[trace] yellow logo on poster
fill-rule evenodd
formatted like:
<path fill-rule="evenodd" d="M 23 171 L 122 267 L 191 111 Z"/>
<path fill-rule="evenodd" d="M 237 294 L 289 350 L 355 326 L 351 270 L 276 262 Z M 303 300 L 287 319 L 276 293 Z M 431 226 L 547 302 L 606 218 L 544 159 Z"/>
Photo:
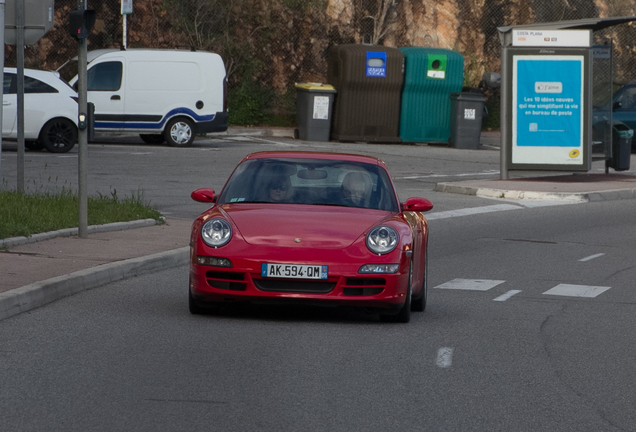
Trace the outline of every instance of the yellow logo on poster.
<path fill-rule="evenodd" d="M 579 150 L 575 149 L 569 153 L 569 155 L 571 158 L 575 158 L 579 156 L 580 152 Z"/>

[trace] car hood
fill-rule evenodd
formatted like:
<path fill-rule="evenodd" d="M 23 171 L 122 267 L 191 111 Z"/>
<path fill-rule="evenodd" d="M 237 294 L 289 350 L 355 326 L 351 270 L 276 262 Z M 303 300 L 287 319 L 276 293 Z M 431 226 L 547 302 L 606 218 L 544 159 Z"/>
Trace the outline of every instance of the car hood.
<path fill-rule="evenodd" d="M 349 246 L 369 229 L 393 215 L 392 212 L 354 208 L 305 205 L 237 204 L 227 204 L 220 209 L 233 222 L 246 242 L 252 245 L 284 247 L 325 248 L 341 249 Z"/>

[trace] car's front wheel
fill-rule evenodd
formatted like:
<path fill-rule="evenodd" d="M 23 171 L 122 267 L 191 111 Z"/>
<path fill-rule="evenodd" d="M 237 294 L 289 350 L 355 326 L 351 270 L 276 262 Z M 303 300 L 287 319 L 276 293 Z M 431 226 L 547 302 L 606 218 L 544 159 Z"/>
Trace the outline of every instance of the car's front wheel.
<path fill-rule="evenodd" d="M 164 131 L 164 137 L 168 145 L 175 147 L 186 147 L 192 145 L 195 135 L 194 127 L 192 121 L 186 118 L 178 118 L 169 121 Z"/>
<path fill-rule="evenodd" d="M 412 263 L 409 269 L 409 279 L 408 284 L 407 291 L 404 304 L 400 309 L 398 313 L 394 315 L 380 315 L 380 319 L 384 322 L 405 323 L 410 322 L 411 311 L 412 297 Z"/>
<path fill-rule="evenodd" d="M 39 135 L 39 141 L 49 152 L 56 153 L 64 153 L 70 151 L 74 146 L 77 141 L 78 135 L 77 128 L 73 122 L 65 118 L 59 118 L 48 121 L 42 128 Z"/>
<path fill-rule="evenodd" d="M 195 300 L 192 295 L 191 291 L 188 289 L 189 310 L 191 314 L 195 315 L 204 314 L 206 311 L 206 309 L 200 306 Z"/>
<path fill-rule="evenodd" d="M 428 249 L 426 246 L 425 251 L 425 261 L 423 279 L 421 290 L 421 295 L 413 299 L 412 304 L 412 311 L 421 312 L 425 310 L 427 302 L 427 286 L 428 264 Z"/>

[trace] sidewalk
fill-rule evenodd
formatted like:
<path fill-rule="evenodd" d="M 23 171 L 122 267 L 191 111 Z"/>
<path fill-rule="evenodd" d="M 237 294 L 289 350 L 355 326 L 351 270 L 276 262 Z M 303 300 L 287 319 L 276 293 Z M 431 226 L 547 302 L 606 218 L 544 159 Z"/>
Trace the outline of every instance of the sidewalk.
<path fill-rule="evenodd" d="M 594 174 L 582 173 L 580 174 L 552 175 L 546 174 L 546 176 L 503 180 L 475 180 L 441 183 L 436 184 L 435 191 L 440 192 L 455 193 L 493 198 L 519 199 L 562 200 L 581 202 L 587 202 L 636 198 L 636 175 L 632 173 L 602 173 Z"/>
<path fill-rule="evenodd" d="M 57 233 L 64 235 L 40 241 L 12 246 L 6 244 L 0 253 L 0 320 L 35 308 L 69 295 L 122 279 L 186 264 L 189 258 L 189 239 L 192 220 L 167 219 L 165 224 L 140 227 L 137 223 L 110 224 L 115 227 L 102 226 L 106 229 L 119 229 L 112 231 L 89 233 L 86 239 L 70 236 L 67 229 Z M 184 281 L 184 293 L 188 282 Z"/>

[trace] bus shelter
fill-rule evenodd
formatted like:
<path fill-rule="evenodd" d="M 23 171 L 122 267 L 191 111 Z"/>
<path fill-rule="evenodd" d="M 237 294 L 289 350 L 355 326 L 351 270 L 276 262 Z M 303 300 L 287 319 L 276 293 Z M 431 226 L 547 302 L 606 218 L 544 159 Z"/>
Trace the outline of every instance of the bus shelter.
<path fill-rule="evenodd" d="M 510 170 L 589 171 L 593 160 L 602 159 L 615 162 L 616 156 L 612 146 L 612 73 L 612 50 L 611 39 L 601 46 L 594 46 L 593 31 L 636 20 L 636 16 L 635 17 L 598 18 L 504 27 L 498 28 L 502 49 L 501 68 L 502 74 L 501 91 L 501 179 L 507 179 Z"/>

